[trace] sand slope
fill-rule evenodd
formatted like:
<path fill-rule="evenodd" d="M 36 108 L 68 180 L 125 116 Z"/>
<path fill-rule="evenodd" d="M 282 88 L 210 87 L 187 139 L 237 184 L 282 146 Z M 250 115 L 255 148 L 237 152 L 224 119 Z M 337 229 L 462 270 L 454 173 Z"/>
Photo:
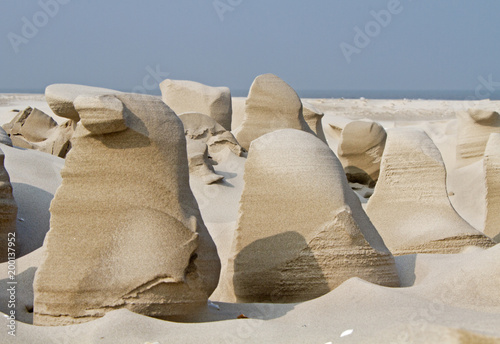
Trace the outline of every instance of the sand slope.
<path fill-rule="evenodd" d="M 53 338 L 59 338 L 61 343 L 142 343 L 149 342 L 168 343 L 172 342 L 189 343 L 260 343 L 264 342 L 287 343 L 317 343 L 338 342 L 343 332 L 342 343 L 460 343 L 457 339 L 474 335 L 500 337 L 500 306 L 497 292 L 491 287 L 499 285 L 498 278 L 494 279 L 473 296 L 474 305 L 469 303 L 468 291 L 461 288 L 456 289 L 454 277 L 462 275 L 461 266 L 468 270 L 477 270 L 468 277 L 470 281 L 482 276 L 499 276 L 498 267 L 491 268 L 491 262 L 499 259 L 500 248 L 496 247 L 486 250 L 479 250 L 458 255 L 417 255 L 406 261 L 406 267 L 414 264 L 413 271 L 416 275 L 416 285 L 406 288 L 390 288 L 378 286 L 356 278 L 350 279 L 331 292 L 315 300 L 297 304 L 239 304 L 215 303 L 190 323 L 174 323 L 146 317 L 125 310 L 113 311 L 102 318 L 85 324 L 62 327 L 40 327 L 19 323 L 17 342 L 28 343 L 59 343 Z M 1 342 L 9 342 L 5 333 L 0 333 Z M 250 319 L 236 319 L 239 314 L 245 314 Z M 351 335 L 344 335 L 349 330 L 353 330 Z M 490 268 L 485 268 L 485 263 L 490 263 Z M 37 251 L 29 256 L 36 257 Z M 435 278 L 442 274 L 444 279 Z M 470 284 L 459 278 L 465 285 Z"/>

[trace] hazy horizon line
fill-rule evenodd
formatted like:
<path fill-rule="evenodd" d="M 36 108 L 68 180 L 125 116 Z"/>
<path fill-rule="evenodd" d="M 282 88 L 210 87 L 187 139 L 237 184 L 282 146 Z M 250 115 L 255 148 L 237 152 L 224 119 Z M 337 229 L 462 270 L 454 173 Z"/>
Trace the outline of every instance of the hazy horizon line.
<path fill-rule="evenodd" d="M 338 98 L 357 99 L 361 98 L 376 99 L 424 99 L 447 100 L 480 100 L 485 99 L 496 100 L 500 100 L 500 92 L 494 92 L 483 98 L 476 96 L 475 90 L 464 89 L 431 90 L 419 89 L 350 89 L 307 89 L 305 90 L 296 90 L 297 94 L 302 98 Z M 0 94 L 44 94 L 45 89 L 4 89 L 0 88 Z M 233 97 L 246 97 L 249 90 L 241 89 L 230 90 Z M 156 90 L 151 90 L 148 94 L 157 96 L 162 95 L 159 88 Z M 126 92 L 132 92 L 132 90 L 120 89 L 116 90 Z"/>

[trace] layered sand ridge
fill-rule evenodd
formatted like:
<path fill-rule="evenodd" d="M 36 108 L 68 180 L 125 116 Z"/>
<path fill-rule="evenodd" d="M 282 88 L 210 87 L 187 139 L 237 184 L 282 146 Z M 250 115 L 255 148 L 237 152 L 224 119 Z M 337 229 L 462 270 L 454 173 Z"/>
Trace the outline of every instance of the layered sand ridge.
<path fill-rule="evenodd" d="M 79 114 L 74 105 L 74 100 L 82 94 L 91 95 L 120 94 L 121 92 L 110 89 L 82 85 L 66 84 L 53 84 L 46 87 L 45 94 L 45 99 L 53 112 L 58 116 L 70 119 L 76 122 L 80 120 Z"/>
<path fill-rule="evenodd" d="M 224 177 L 215 173 L 213 166 L 212 160 L 208 157 L 208 147 L 205 143 L 187 138 L 187 153 L 189 168 L 190 175 L 195 175 L 201 177 L 204 183 L 208 185 L 221 181 Z"/>
<path fill-rule="evenodd" d="M 347 279 L 356 276 L 371 282 L 388 286 L 400 286 L 392 256 L 362 209 L 360 202 L 349 187 L 341 165 L 331 149 L 314 135 L 297 130 L 285 129 L 264 135 L 252 142 L 245 168 L 245 184 L 240 202 L 239 217 L 229 260 L 226 281 L 231 287 L 226 298 L 230 299 L 231 288 L 237 300 L 243 302 L 298 302 L 318 297 L 335 288 Z"/>
<path fill-rule="evenodd" d="M 228 131 L 231 130 L 232 104 L 230 88 L 224 87 L 211 87 L 197 82 L 185 80 L 175 80 L 167 79 L 160 83 L 160 89 L 162 93 L 162 99 L 175 113 L 180 114 L 187 112 L 197 112 L 207 115 L 212 118 Z"/>
<path fill-rule="evenodd" d="M 456 213 L 449 200 L 446 185 L 446 171 L 440 152 L 426 133 L 417 129 L 400 128 L 389 130 L 384 153 L 381 164 L 381 173 L 373 195 L 370 199 L 367 206 L 367 213 L 393 255 L 399 255 L 415 253 L 458 253 L 465 247 L 471 245 L 483 247 L 489 247 L 495 244 L 491 239 L 475 229 Z"/>
<path fill-rule="evenodd" d="M 339 159 L 344 167 L 348 180 L 352 182 L 359 182 L 363 184 L 367 184 L 373 187 L 378 179 L 380 170 L 380 163 L 384 149 L 387 136 L 386 132 L 382 125 L 370 120 L 352 121 L 346 124 L 342 129 L 337 152 Z"/>
<path fill-rule="evenodd" d="M 479 160 L 483 157 L 487 143 L 491 133 L 500 133 L 500 114 L 496 111 L 480 107 L 482 108 L 472 108 L 462 112 L 457 113 L 458 120 L 457 159 L 461 165 L 467 165 Z"/>
<path fill-rule="evenodd" d="M 212 118 L 204 114 L 192 112 L 188 112 L 179 115 L 184 127 L 184 131 L 187 141 L 187 148 L 190 172 L 193 175 L 197 175 L 201 177 L 205 184 L 209 185 L 222 180 L 224 177 L 215 173 L 213 166 L 223 159 L 224 153 L 226 149 L 238 156 L 243 155 L 243 150 L 232 134 L 223 127 Z"/>
<path fill-rule="evenodd" d="M 215 246 L 203 223 L 196 201 L 190 189 L 186 147 L 182 123 L 175 114 L 157 97 L 133 94 L 87 95 L 83 88 L 83 94 L 74 100 L 74 107 L 81 120 L 72 139 L 73 147 L 61 172 L 63 180 L 51 205 L 51 228 L 44 243 L 45 256 L 43 262 L 37 271 L 34 284 L 35 302 L 34 323 L 40 325 L 61 325 L 89 321 L 115 309 L 126 308 L 142 314 L 159 317 L 183 314 L 205 306 L 207 299 L 218 283 L 220 263 Z M 75 92 L 82 88 L 75 86 Z"/>
<path fill-rule="evenodd" d="M 2 125 L 10 137 L 14 146 L 42 151 L 50 154 L 64 158 L 71 147 L 70 140 L 76 126 L 76 122 L 71 119 L 59 125 L 53 118 L 36 108 L 28 107 L 17 115 L 9 124 Z"/>
<path fill-rule="evenodd" d="M 485 228 L 484 233 L 493 238 L 496 242 L 500 242 L 500 132 L 491 134 L 486 147 L 484 157 L 484 164 L 486 183 L 486 211 Z"/>
<path fill-rule="evenodd" d="M 319 110 L 311 104 L 305 101 L 301 101 L 303 105 L 303 116 L 305 120 L 310 128 L 316 135 L 319 138 L 324 142 L 327 143 L 326 137 L 325 137 L 322 124 L 322 118 L 324 117 L 324 113 Z"/>
<path fill-rule="evenodd" d="M 250 89 L 248 97 L 245 103 L 245 111 L 243 120 L 239 127 L 234 130 L 233 133 L 240 145 L 247 150 L 248 150 L 252 141 L 263 135 L 279 129 L 296 129 L 315 134 L 304 119 L 302 103 L 296 92 L 285 82 L 274 74 L 265 74 L 257 77 L 253 82 Z"/>
<path fill-rule="evenodd" d="M 238 156 L 242 156 L 244 151 L 230 131 L 227 130 L 212 118 L 201 113 L 188 112 L 179 115 L 184 127 L 184 131 L 187 138 L 205 143 L 208 147 L 209 154 L 217 161 L 217 155 L 226 148 Z"/>
<path fill-rule="evenodd" d="M 11 258 L 15 259 L 16 255 L 16 246 L 18 246 L 16 239 L 16 232 L 17 206 L 12 193 L 12 187 L 8 173 L 4 167 L 4 162 L 5 156 L 2 150 L 0 148 L 0 262 L 4 262 Z M 9 242 L 13 242 L 10 245 Z"/>

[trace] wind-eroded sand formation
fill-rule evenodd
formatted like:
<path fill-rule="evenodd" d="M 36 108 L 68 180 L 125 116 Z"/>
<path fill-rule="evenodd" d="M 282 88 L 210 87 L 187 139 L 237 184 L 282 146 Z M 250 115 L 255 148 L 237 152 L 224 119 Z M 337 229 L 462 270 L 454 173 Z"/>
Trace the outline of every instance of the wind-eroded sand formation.
<path fill-rule="evenodd" d="M 231 130 L 231 117 L 232 113 L 231 98 L 231 94 L 229 88 L 225 87 L 211 87 L 197 82 L 185 80 L 175 80 L 167 79 L 160 83 L 160 87 L 162 94 L 162 99 L 175 113 L 180 114 L 187 112 L 197 112 L 207 115 L 217 121 L 223 127 L 227 130 Z"/>
<path fill-rule="evenodd" d="M 457 158 L 462 165 L 466 165 L 479 160 L 483 157 L 488 140 L 491 133 L 500 133 L 500 114 L 496 111 L 479 108 L 474 108 L 457 114 L 458 121 Z"/>
<path fill-rule="evenodd" d="M 83 322 L 97 318 L 114 309 L 125 308 L 148 316 L 163 317 L 188 313 L 206 305 L 207 299 L 218 283 L 220 263 L 215 246 L 202 221 L 198 207 L 190 188 L 185 138 L 181 121 L 158 97 L 131 94 L 92 95 L 86 93 L 87 89 L 74 86 L 72 92 L 83 94 L 74 100 L 74 106 L 80 121 L 72 140 L 73 145 L 62 171 L 63 180 L 51 205 L 51 228 L 44 243 L 45 259 L 37 271 L 34 284 L 35 299 L 34 323 L 40 325 L 59 325 Z"/>
<path fill-rule="evenodd" d="M 496 242 L 500 242 L 500 133 L 494 133 L 490 135 L 485 151 L 484 160 L 484 164 L 486 183 L 486 216 L 484 233 L 493 238 Z"/>
<path fill-rule="evenodd" d="M 46 87 L 45 94 L 45 98 L 50 108 L 56 115 L 73 120 L 77 123 L 80 119 L 78 112 L 75 108 L 74 101 L 77 97 L 83 94 L 90 95 L 118 94 L 122 92 L 109 89 L 89 86 L 68 84 L 53 84 Z"/>
<path fill-rule="evenodd" d="M 239 217 L 229 262 L 227 280 L 233 286 L 236 299 L 243 302 L 296 302 L 311 299 L 327 293 L 349 278 L 357 276 L 371 282 L 388 286 L 400 286 L 392 256 L 362 209 L 360 202 L 348 186 L 341 164 L 327 145 L 313 135 L 302 131 L 287 129 L 267 134 L 252 142 L 245 168 L 245 184 L 240 203 Z"/>
<path fill-rule="evenodd" d="M 12 141 L 9 136 L 7 132 L 2 128 L 4 127 L 0 127 L 0 143 L 7 145 L 12 147 Z"/>
<path fill-rule="evenodd" d="M 325 137 L 322 124 L 322 118 L 324 117 L 324 113 L 319 110 L 308 102 L 302 101 L 303 107 L 303 116 L 308 125 L 313 132 L 323 141 L 327 143 L 326 137 Z"/>
<path fill-rule="evenodd" d="M 216 160 L 219 153 L 226 148 L 238 156 L 242 156 L 243 150 L 231 132 L 227 130 L 212 118 L 203 114 L 190 112 L 192 113 L 183 113 L 179 115 L 184 127 L 184 131 L 187 138 L 205 143 L 208 147 L 209 154 Z"/>
<path fill-rule="evenodd" d="M 71 147 L 70 140 L 73 134 L 75 126 L 74 120 L 69 120 L 59 126 L 53 118 L 36 108 L 29 107 L 22 111 L 9 123 L 4 125 L 3 127 L 9 135 L 14 146 L 42 151 L 50 154 L 64 158 Z"/>
<path fill-rule="evenodd" d="M 4 262 L 7 261 L 8 255 L 9 252 L 14 252 L 17 245 L 15 236 L 16 228 L 17 205 L 12 194 L 12 187 L 8 173 L 4 167 L 4 161 L 5 157 L 3 151 L 0 149 L 0 262 Z M 9 241 L 13 241 L 13 245 L 9 245 Z M 12 249 L 9 251 L 8 247 Z"/>
<path fill-rule="evenodd" d="M 440 152 L 425 132 L 414 129 L 392 129 L 388 133 L 384 154 L 382 158 L 380 176 L 373 195 L 370 199 L 367 206 L 367 213 L 389 249 L 395 255 L 418 253 L 458 253 L 465 247 L 471 245 L 488 248 L 494 244 L 491 239 L 476 230 L 457 214 L 449 200 L 446 185 L 446 171 Z"/>
<path fill-rule="evenodd" d="M 187 150 L 189 163 L 190 173 L 200 176 L 206 184 L 211 184 L 222 180 L 223 176 L 217 174 L 212 166 L 221 160 L 220 154 L 226 149 L 238 156 L 243 155 L 243 150 L 234 137 L 231 132 L 226 130 L 212 118 L 204 114 L 190 112 L 192 113 L 184 113 L 179 115 L 184 127 L 184 131 L 187 141 Z"/>
<path fill-rule="evenodd" d="M 189 168 L 190 174 L 200 176 L 204 182 L 209 185 L 219 181 L 225 178 L 221 175 L 216 174 L 215 170 L 214 170 L 212 161 L 208 154 L 208 148 L 207 144 L 200 141 L 198 141 L 187 138 L 187 152 Z"/>
<path fill-rule="evenodd" d="M 239 127 L 232 132 L 241 146 L 248 150 L 252 141 L 263 135 L 279 129 L 297 129 L 314 134 L 304 119 L 302 103 L 296 92 L 290 86 L 277 76 L 272 74 L 265 74 L 257 77 L 252 84 L 245 105 L 245 112 L 243 120 Z"/>
<path fill-rule="evenodd" d="M 500 136 L 496 122 L 500 101 L 382 100 L 354 99 L 298 99 L 293 89 L 272 74 L 256 78 L 269 81 L 250 91 L 247 104 L 253 114 L 246 125 L 250 150 L 246 153 L 231 133 L 206 112 L 176 114 L 160 98 L 68 84 L 48 86 L 46 100 L 40 95 L 0 94 L 0 125 L 10 124 L 26 107 L 42 111 L 60 125 L 70 120 L 78 125 L 66 160 L 37 150 L 8 146 L 11 138 L 0 135 L 7 173 L 0 167 L 0 216 L 9 213 L 9 225 L 16 233 L 17 261 L 0 263 L 0 282 L 7 287 L 15 267 L 15 320 L 10 318 L 12 294 L 5 288 L 0 293 L 0 311 L 5 331 L 0 331 L 0 343 L 30 344 L 79 343 L 328 343 L 361 344 L 496 343 L 500 341 L 500 249 L 486 235 L 498 238 Z M 368 176 L 380 169 L 375 192 L 369 184 L 347 183 L 346 172 L 335 155 L 337 151 L 344 165 L 355 165 Z M 233 102 L 232 128 L 241 128 L 246 97 Z M 47 126 L 28 125 L 13 121 L 32 134 L 45 135 Z M 471 106 L 466 117 L 470 131 L 456 115 Z M 189 90 L 178 93 L 181 102 L 190 105 Z M 40 124 L 55 124 L 42 115 Z M 9 334 L 10 326 L 16 327 L 16 338 Z M 373 225 L 361 206 L 368 208 Z M 319 139 L 324 132 L 328 146 Z M 223 272 L 217 284 L 221 262 Z"/>
<path fill-rule="evenodd" d="M 344 168 L 348 181 L 355 182 L 374 186 L 378 178 L 380 170 L 380 163 L 384 149 L 387 135 L 385 130 L 380 124 L 367 120 L 362 121 L 353 121 L 346 124 L 342 130 L 338 150 L 338 156 Z"/>

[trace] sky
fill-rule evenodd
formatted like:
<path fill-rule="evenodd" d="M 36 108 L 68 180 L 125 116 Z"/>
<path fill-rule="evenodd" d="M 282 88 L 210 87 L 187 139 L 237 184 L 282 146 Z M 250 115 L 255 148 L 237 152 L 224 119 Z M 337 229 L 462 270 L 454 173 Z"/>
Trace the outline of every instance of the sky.
<path fill-rule="evenodd" d="M 496 0 L 363 0 L 142 0 L 0 0 L 0 92 L 42 91 L 46 86 L 55 83 L 72 83 L 110 88 L 128 92 L 159 93 L 158 83 L 165 78 L 197 81 L 212 86 L 229 86 L 233 94 L 246 93 L 255 77 L 265 73 L 275 73 L 299 92 L 350 90 L 464 90 L 479 98 L 500 93 L 500 1 Z"/>

